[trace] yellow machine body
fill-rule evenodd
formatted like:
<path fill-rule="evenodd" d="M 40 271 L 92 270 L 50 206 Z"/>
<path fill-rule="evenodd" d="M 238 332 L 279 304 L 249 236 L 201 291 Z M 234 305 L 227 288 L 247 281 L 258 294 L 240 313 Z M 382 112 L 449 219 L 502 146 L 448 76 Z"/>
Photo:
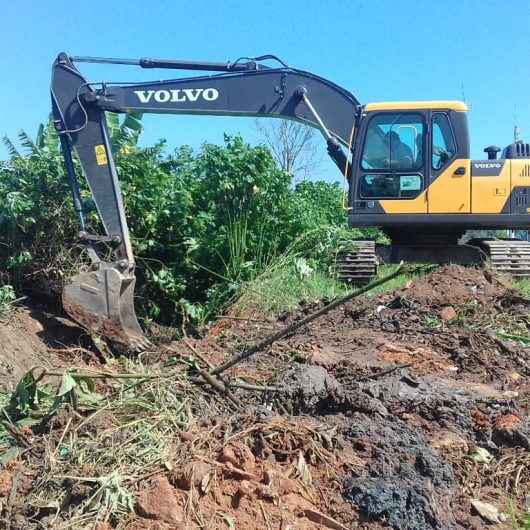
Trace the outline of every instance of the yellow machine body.
<path fill-rule="evenodd" d="M 450 228 L 463 231 L 473 228 L 526 228 L 530 226 L 530 158 L 508 158 L 505 151 L 501 159 L 472 160 L 469 155 L 469 139 L 467 125 L 467 105 L 458 101 L 407 102 L 372 103 L 364 106 L 361 124 L 357 132 L 350 193 L 350 224 L 354 226 L 377 226 L 392 229 L 425 225 Z M 388 154 L 391 150 L 399 151 L 399 147 L 407 148 L 410 155 L 401 166 L 398 155 Z M 398 147 L 392 146 L 386 139 L 393 134 Z M 368 163 L 378 159 L 381 167 Z M 369 154 L 370 145 L 378 143 Z M 437 141 L 446 144 L 442 147 L 436 145 Z M 397 179 L 401 179 L 401 187 L 397 185 Z M 384 158 L 382 149 L 388 149 Z M 407 191 L 407 185 L 416 192 Z M 387 191 L 394 186 L 395 193 Z M 384 182 L 389 183 L 386 190 Z"/>

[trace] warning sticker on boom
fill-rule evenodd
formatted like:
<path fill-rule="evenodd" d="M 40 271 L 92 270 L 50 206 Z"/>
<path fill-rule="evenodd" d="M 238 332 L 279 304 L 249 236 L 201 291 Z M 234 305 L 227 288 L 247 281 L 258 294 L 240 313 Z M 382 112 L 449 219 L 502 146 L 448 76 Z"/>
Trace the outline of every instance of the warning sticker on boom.
<path fill-rule="evenodd" d="M 106 152 L 105 148 L 103 144 L 100 144 L 95 146 L 95 152 L 97 165 L 106 165 L 108 161 Z"/>

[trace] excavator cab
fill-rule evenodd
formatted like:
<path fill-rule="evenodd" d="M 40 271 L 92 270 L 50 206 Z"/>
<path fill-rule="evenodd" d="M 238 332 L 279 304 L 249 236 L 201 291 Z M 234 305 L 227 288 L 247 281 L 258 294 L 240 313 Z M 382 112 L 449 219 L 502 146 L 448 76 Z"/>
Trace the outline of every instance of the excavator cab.
<path fill-rule="evenodd" d="M 349 222 L 353 227 L 379 227 L 393 243 L 389 246 L 379 246 L 369 241 L 362 242 L 362 253 L 345 253 L 339 265 L 342 277 L 352 282 L 365 281 L 374 276 L 378 263 L 400 262 L 481 264 L 489 259 L 494 269 L 521 277 L 530 277 L 530 247 L 527 242 L 480 239 L 465 240 L 467 230 L 527 229 L 530 224 L 530 152 L 521 141 L 504 150 L 502 159 L 497 159 L 498 147 L 486 147 L 487 160 L 470 160 L 467 116 L 468 108 L 464 103 L 455 101 L 422 101 L 367 104 L 363 107 L 352 161 L 349 195 Z"/>
<path fill-rule="evenodd" d="M 467 130 L 467 107 L 460 102 L 426 101 L 422 102 L 368 104 L 363 107 L 354 153 L 350 191 L 350 222 L 355 225 L 384 226 L 386 222 L 393 227 L 397 225 L 402 227 L 409 223 L 417 224 L 420 219 L 410 215 L 428 215 L 432 209 L 436 210 L 438 201 L 444 200 L 445 213 L 462 213 L 469 208 L 469 192 L 462 193 L 467 177 L 466 161 L 469 157 L 469 142 Z M 427 190 L 439 179 L 443 183 L 438 194 L 431 197 Z M 459 166 L 451 173 L 453 163 Z"/>

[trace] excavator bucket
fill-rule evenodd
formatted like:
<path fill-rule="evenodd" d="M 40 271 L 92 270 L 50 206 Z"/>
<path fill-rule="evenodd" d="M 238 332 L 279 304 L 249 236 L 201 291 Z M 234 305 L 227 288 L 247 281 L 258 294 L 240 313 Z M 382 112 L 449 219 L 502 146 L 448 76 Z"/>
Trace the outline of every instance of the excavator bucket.
<path fill-rule="evenodd" d="M 74 320 L 91 332 L 105 337 L 136 352 L 149 348 L 150 344 L 144 335 L 138 323 L 134 308 L 133 296 L 136 279 L 133 274 L 123 274 L 110 264 L 102 262 L 98 270 L 79 273 L 73 277 L 63 290 L 62 300 L 65 311 Z"/>

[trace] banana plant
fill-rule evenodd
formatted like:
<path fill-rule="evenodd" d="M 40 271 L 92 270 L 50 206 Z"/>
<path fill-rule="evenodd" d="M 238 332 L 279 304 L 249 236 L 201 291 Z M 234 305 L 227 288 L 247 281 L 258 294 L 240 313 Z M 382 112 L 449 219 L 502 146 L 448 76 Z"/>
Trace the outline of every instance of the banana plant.
<path fill-rule="evenodd" d="M 24 154 L 31 156 L 35 156 L 39 157 L 45 155 L 59 155 L 59 139 L 50 115 L 46 123 L 40 123 L 35 140 L 24 130 L 19 130 L 17 144 L 24 149 L 25 153 L 21 153 L 14 142 L 7 136 L 3 136 L 3 142 L 11 158 L 20 157 Z"/>
<path fill-rule="evenodd" d="M 108 112 L 106 114 L 107 124 L 111 141 L 111 146 L 114 153 L 125 153 L 136 146 L 143 128 L 141 123 L 142 113 L 132 113 L 126 114 L 124 118 L 120 118 L 119 114 Z"/>
<path fill-rule="evenodd" d="M 24 155 L 35 156 L 39 157 L 45 155 L 50 155 L 55 156 L 60 154 L 60 144 L 58 135 L 50 115 L 46 123 L 40 123 L 37 133 L 36 138 L 32 139 L 30 135 L 24 130 L 19 130 L 17 142 L 12 141 L 8 136 L 3 136 L 3 142 L 11 158 L 20 157 Z M 143 129 L 141 122 L 142 114 L 138 113 L 127 114 L 124 118 L 120 118 L 120 115 L 113 113 L 106 114 L 113 153 L 125 152 L 137 145 L 139 137 Z M 17 143 L 25 151 L 21 152 L 17 147 Z"/>

